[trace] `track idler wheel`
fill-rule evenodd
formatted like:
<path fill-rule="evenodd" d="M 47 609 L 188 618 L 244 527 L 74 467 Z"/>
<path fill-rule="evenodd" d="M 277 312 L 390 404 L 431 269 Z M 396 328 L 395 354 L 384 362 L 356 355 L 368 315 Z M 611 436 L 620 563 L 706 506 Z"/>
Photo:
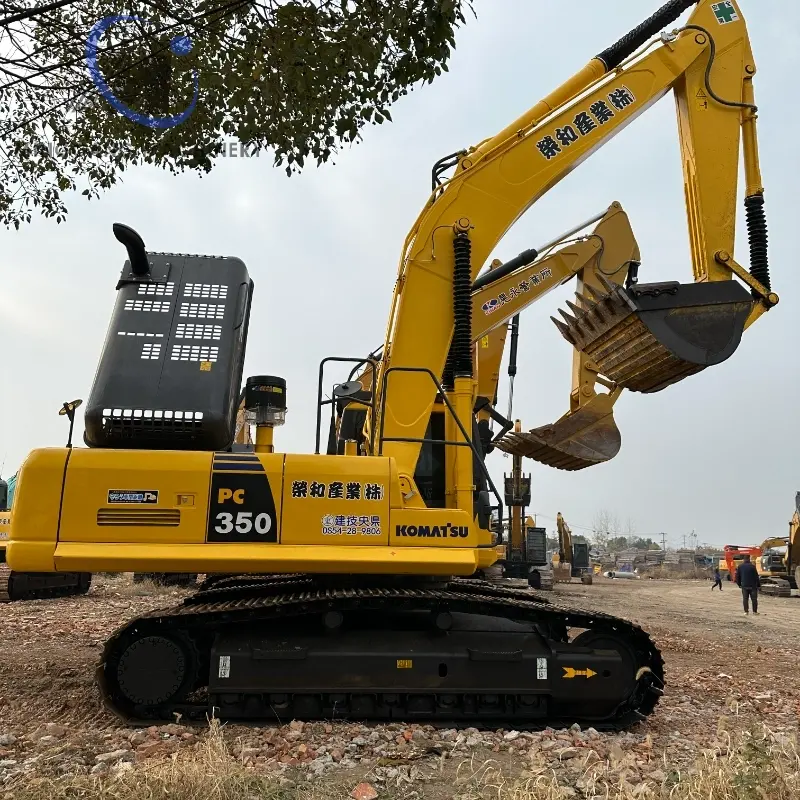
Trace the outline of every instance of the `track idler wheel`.
<path fill-rule="evenodd" d="M 180 634 L 151 630 L 138 632 L 117 642 L 107 661 L 98 668 L 101 686 L 114 700 L 117 706 L 125 709 L 133 716 L 159 718 L 161 709 L 179 703 L 196 687 L 199 660 L 196 649 L 192 643 Z"/>
<path fill-rule="evenodd" d="M 601 394 L 594 397 L 583 407 L 566 415 L 556 422 L 525 432 L 510 432 L 493 445 L 498 449 L 511 454 L 530 458 L 549 466 L 569 471 L 575 471 L 610 460 L 618 453 L 621 446 L 621 436 L 613 417 L 613 401 L 609 395 Z"/>
<path fill-rule="evenodd" d="M 565 322 L 552 319 L 566 340 L 592 360 L 601 373 L 623 388 L 644 393 L 656 392 L 729 358 L 738 346 L 754 300 L 743 285 L 734 280 L 685 284 L 675 282 L 636 284 L 626 288 L 600 277 L 608 293 L 600 294 L 583 284 L 592 297 L 581 297 L 582 307 L 569 304 L 575 316 L 560 310 Z"/>
<path fill-rule="evenodd" d="M 587 647 L 597 650 L 611 650 L 617 652 L 622 659 L 624 671 L 630 676 L 630 694 L 627 699 L 631 707 L 638 709 L 633 713 L 636 718 L 643 718 L 655 708 L 659 698 L 663 693 L 664 678 L 662 662 L 653 665 L 655 669 L 642 670 L 644 654 L 639 654 L 631 643 L 609 632 L 586 630 L 571 641 L 574 646 Z"/>

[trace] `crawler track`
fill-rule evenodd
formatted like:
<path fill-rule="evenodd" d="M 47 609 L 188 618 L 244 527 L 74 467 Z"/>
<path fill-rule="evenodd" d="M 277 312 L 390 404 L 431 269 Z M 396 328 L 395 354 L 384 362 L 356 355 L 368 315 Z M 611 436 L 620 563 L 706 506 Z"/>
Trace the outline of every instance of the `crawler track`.
<path fill-rule="evenodd" d="M 87 593 L 91 584 L 91 573 L 29 573 L 13 571 L 5 564 L 0 564 L 0 602 L 5 602 L 73 596 Z"/>
<path fill-rule="evenodd" d="M 331 587 L 308 575 L 233 577 L 201 590 L 176 607 L 150 612 L 121 627 L 107 641 L 95 674 L 107 708 L 129 724 L 149 725 L 158 720 L 173 720 L 176 713 L 185 721 L 204 722 L 211 710 L 221 718 L 230 718 L 214 701 L 228 697 L 236 719 L 321 718 L 332 716 L 365 720 L 417 719 L 435 722 L 451 720 L 457 724 L 509 724 L 530 729 L 559 721 L 582 722 L 600 729 L 622 729 L 646 718 L 654 709 L 663 690 L 664 668 L 661 654 L 648 635 L 636 625 L 613 616 L 568 608 L 528 591 L 505 588 L 476 580 L 452 580 L 443 588 L 398 588 L 374 585 Z M 301 649 L 291 638 L 305 620 L 321 619 L 332 613 L 348 619 L 369 613 L 382 620 L 398 614 L 419 612 L 499 619 L 537 631 L 553 661 L 555 678 L 565 651 L 587 659 L 587 635 L 601 651 L 617 647 L 628 656 L 625 673 L 631 675 L 621 696 L 602 714 L 575 699 L 564 701 L 564 692 L 591 692 L 602 685 L 560 681 L 559 697 L 523 695 L 484 695 L 487 686 L 477 683 L 469 688 L 448 689 L 445 681 L 421 689 L 410 674 L 407 686 L 396 677 L 392 686 L 372 685 L 357 669 L 337 673 L 332 660 L 323 659 L 313 676 L 318 686 L 297 686 L 288 693 L 279 686 L 255 684 L 238 694 L 221 694 L 210 666 L 218 637 L 241 635 L 257 680 L 263 681 L 263 671 L 277 668 L 272 656 L 256 656 L 258 637 L 288 623 L 290 632 L 283 653 Z M 501 687 L 507 669 L 519 668 L 521 654 L 497 653 L 491 675 Z M 371 631 L 372 640 L 386 642 L 394 633 L 379 626 Z M 583 629 L 582 640 L 568 646 L 568 629 Z M 278 659 L 285 675 L 305 665 Z M 155 679 L 169 672 L 168 689 L 153 689 Z M 342 675 L 353 683 L 343 690 Z M 329 648 L 331 639 L 320 638 Z M 531 702 L 541 711 L 531 712 Z"/>

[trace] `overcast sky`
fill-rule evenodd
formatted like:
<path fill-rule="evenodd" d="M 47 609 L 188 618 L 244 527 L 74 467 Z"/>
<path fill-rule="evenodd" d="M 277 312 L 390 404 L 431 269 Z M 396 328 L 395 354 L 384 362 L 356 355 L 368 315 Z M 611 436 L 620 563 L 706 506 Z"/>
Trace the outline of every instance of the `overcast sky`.
<path fill-rule="evenodd" d="M 4 477 L 15 472 L 30 448 L 64 444 L 68 423 L 56 415 L 62 401 L 88 396 L 115 298 L 114 287 L 125 256 L 110 227 L 118 220 L 134 227 L 152 250 L 239 256 L 256 283 L 245 374 L 278 374 L 288 379 L 288 423 L 275 433 L 279 450 L 313 452 L 317 366 L 326 355 L 361 355 L 381 344 L 402 242 L 429 193 L 431 165 L 436 159 L 497 132 L 653 10 L 642 0 L 571 4 L 524 0 L 476 0 L 477 18 L 460 31 L 449 73 L 399 102 L 392 110 L 394 122 L 368 128 L 364 142 L 338 155 L 336 162 L 291 178 L 271 166 L 271 157 L 221 159 L 209 177 L 175 176 L 149 168 L 136 169 L 96 203 L 73 195 L 66 224 L 37 218 L 20 232 L 0 230 L 0 333 L 4 358 L 0 382 L 0 462 L 5 459 Z M 631 520 L 640 536 L 665 532 L 674 545 L 694 530 L 700 542 L 754 544 L 768 536 L 785 535 L 799 489 L 798 260 L 795 239 L 798 228 L 798 87 L 793 77 L 800 73 L 800 25 L 789 0 L 744 4 L 758 69 L 756 80 L 762 167 L 766 189 L 772 281 L 782 303 L 747 331 L 739 349 L 729 361 L 655 395 L 623 394 L 614 411 L 624 444 L 612 462 L 570 474 L 530 462 L 534 508 L 549 529 L 560 510 L 577 534 L 603 508 Z M 642 252 L 641 280 L 692 280 L 673 99 L 666 97 L 587 161 L 524 215 L 494 254 L 503 259 L 545 242 L 618 199 L 627 211 Z M 572 352 L 549 319 L 574 287 L 554 291 L 522 315 L 514 410 L 526 429 L 553 421 L 567 410 Z M 748 264 L 747 236 L 741 212 L 735 257 Z M 496 480 L 510 467 L 510 459 L 497 452 L 489 458 Z M 507 380 L 504 376 L 499 409 L 507 410 Z M 82 416 L 75 426 L 81 443 Z"/>

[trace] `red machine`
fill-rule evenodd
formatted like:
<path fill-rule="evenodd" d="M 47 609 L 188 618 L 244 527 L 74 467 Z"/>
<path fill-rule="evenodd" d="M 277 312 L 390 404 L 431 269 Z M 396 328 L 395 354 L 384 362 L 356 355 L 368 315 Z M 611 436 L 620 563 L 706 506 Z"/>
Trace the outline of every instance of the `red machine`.
<path fill-rule="evenodd" d="M 750 555 L 751 559 L 755 564 L 762 552 L 760 547 L 754 546 L 749 546 L 725 545 L 724 550 L 724 556 L 728 569 L 729 580 L 736 582 L 736 570 L 743 561 L 745 555 Z"/>

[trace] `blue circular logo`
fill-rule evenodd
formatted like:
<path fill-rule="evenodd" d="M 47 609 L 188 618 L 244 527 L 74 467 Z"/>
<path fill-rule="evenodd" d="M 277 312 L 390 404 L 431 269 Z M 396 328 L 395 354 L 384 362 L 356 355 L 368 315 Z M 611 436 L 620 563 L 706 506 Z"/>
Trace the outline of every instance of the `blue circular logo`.
<path fill-rule="evenodd" d="M 137 112 L 130 108 L 115 96 L 106 82 L 100 70 L 97 59 L 97 50 L 100 40 L 108 29 L 120 22 L 131 21 L 148 22 L 143 17 L 124 15 L 114 15 L 102 19 L 93 26 L 86 40 L 86 62 L 92 80 L 100 93 L 115 110 L 134 122 L 155 129 L 166 129 L 174 127 L 186 121 L 195 108 L 199 93 L 199 82 L 197 73 L 193 71 L 194 88 L 192 101 L 188 107 L 178 115 L 166 117 L 157 117 Z M 193 46 L 190 38 L 186 35 L 174 36 L 170 43 L 170 51 L 177 56 L 186 55 L 191 52 Z"/>

